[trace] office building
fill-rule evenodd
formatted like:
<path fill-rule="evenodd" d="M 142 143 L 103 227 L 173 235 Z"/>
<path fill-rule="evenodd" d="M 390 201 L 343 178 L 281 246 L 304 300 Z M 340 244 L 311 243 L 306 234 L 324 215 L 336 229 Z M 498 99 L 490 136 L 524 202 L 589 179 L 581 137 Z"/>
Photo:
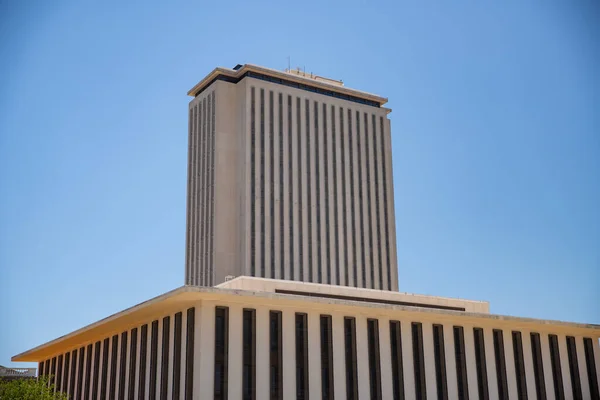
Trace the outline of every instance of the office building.
<path fill-rule="evenodd" d="M 189 131 L 186 270 L 186 284 L 208 286 L 224 282 L 227 276 L 249 276 L 398 291 L 390 126 L 385 98 L 345 87 L 341 82 L 297 71 L 283 72 L 248 64 L 231 69 L 217 68 L 188 92 L 193 98 L 189 105 Z"/>
<path fill-rule="evenodd" d="M 74 399 L 283 400 L 550 399 L 600 399 L 600 325 L 541 320 L 491 314 L 488 302 L 398 293 L 389 124 L 384 98 L 344 88 L 340 83 L 296 71 L 280 72 L 246 64 L 230 70 L 218 68 L 191 90 L 190 119 L 186 285 L 13 357 L 13 361 L 37 362 L 40 375 L 52 375 L 56 388 Z"/>

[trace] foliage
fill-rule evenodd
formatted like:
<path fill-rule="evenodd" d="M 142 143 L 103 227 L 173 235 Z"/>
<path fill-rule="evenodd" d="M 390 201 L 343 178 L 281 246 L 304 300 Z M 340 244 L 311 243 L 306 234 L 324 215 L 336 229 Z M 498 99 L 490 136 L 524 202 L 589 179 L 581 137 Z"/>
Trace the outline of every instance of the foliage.
<path fill-rule="evenodd" d="M 66 394 L 59 392 L 54 392 L 55 388 L 55 384 L 49 384 L 50 380 L 50 377 L 42 376 L 36 379 L 0 380 L 0 400 L 69 400 Z"/>

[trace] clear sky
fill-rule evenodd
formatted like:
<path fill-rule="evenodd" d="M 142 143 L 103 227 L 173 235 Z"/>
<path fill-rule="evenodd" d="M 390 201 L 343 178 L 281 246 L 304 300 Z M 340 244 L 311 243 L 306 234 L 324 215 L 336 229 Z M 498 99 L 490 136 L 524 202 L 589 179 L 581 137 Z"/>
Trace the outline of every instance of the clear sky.
<path fill-rule="evenodd" d="M 391 109 L 399 278 L 402 291 L 491 301 L 492 313 L 600 324 L 600 3 L 589 0 L 558 1 L 298 1 L 276 2 L 250 1 L 205 2 L 193 1 L 0 1 L 0 364 L 10 365 L 9 357 L 183 284 L 184 265 L 188 90 L 215 67 L 251 63 L 284 70 L 289 55 L 293 67 L 344 81 L 347 86 L 387 96 Z"/>

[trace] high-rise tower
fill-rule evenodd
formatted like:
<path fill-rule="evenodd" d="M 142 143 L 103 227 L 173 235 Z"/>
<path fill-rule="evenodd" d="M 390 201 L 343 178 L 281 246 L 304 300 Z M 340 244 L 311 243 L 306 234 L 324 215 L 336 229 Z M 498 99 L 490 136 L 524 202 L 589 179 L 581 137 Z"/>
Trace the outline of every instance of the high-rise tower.
<path fill-rule="evenodd" d="M 382 107 L 388 99 L 345 87 L 341 82 L 298 71 L 281 72 L 245 63 L 230 69 L 218 67 L 187 93 L 195 98 L 189 103 L 189 133 L 186 262 L 186 284 L 211 286 L 223 282 L 227 276 L 242 275 L 389 290 L 398 290 L 393 189 L 389 109 Z"/>

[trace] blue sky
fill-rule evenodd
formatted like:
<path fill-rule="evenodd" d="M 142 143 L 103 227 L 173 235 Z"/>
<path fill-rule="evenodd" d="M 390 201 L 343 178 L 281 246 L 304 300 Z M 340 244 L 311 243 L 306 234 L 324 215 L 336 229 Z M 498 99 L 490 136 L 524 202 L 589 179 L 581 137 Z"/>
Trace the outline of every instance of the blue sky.
<path fill-rule="evenodd" d="M 593 1 L 547 2 L 420 1 L 184 2 L 139 2 L 33 1 L 0 1 L 0 305 L 0 364 L 8 365 L 11 356 L 183 284 L 184 266 L 187 120 L 187 91 L 215 67 L 249 62 L 283 70 L 290 55 L 292 66 L 344 81 L 347 86 L 388 96 L 392 123 L 395 197 L 400 290 L 409 292 L 488 300 L 494 313 L 600 324 L 600 45 L 600 7 Z"/>

